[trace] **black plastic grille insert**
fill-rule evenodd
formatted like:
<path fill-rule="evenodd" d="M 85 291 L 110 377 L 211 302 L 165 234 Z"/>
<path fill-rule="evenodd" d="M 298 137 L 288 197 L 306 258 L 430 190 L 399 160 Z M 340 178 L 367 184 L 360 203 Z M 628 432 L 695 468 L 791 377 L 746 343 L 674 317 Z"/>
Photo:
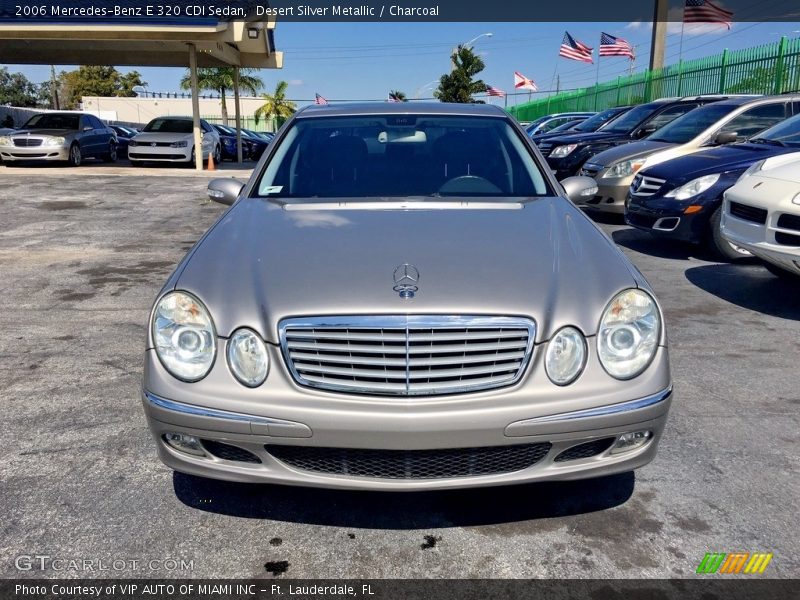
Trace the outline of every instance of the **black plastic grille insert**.
<path fill-rule="evenodd" d="M 419 450 L 380 450 L 271 445 L 265 446 L 266 450 L 277 459 L 297 469 L 319 473 L 364 477 L 394 479 L 432 479 L 488 475 L 518 471 L 532 466 L 544 458 L 550 450 L 552 444 L 544 443 L 491 447 Z"/>
<path fill-rule="evenodd" d="M 615 437 L 610 437 L 588 442 L 574 446 L 560 453 L 554 460 L 554 462 L 563 462 L 587 458 L 598 455 L 606 451 L 615 441 Z"/>
<path fill-rule="evenodd" d="M 261 460 L 254 454 L 244 449 L 228 444 L 216 441 L 203 439 L 202 443 L 206 450 L 213 455 L 218 458 L 231 461 L 253 463 L 261 463 Z"/>

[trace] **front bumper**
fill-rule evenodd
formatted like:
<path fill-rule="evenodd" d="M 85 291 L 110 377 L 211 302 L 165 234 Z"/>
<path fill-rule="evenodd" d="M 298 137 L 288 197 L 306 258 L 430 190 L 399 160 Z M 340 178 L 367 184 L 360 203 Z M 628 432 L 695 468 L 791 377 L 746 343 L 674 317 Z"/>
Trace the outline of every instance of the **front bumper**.
<path fill-rule="evenodd" d="M 677 201 L 670 198 L 658 197 L 653 196 L 644 198 L 638 198 L 634 196 L 629 198 L 625 211 L 625 222 L 629 225 L 640 230 L 647 231 L 656 236 L 666 238 L 695 243 L 701 243 L 707 235 L 709 228 L 709 220 L 716 207 L 705 204 L 696 204 L 701 207 L 698 212 L 688 214 L 684 212 L 686 208 L 694 203 Z"/>
<path fill-rule="evenodd" d="M 61 146 L 36 146 L 28 147 L 6 146 L 0 146 L 0 157 L 4 162 L 27 161 L 66 161 L 69 157 L 69 148 Z"/>
<path fill-rule="evenodd" d="M 721 225 L 722 236 L 732 243 L 744 248 L 757 257 L 790 272 L 800 276 L 800 243 L 795 246 L 779 243 L 776 238 L 776 234 L 784 233 L 790 236 L 796 236 L 800 241 L 800 231 L 778 227 L 777 222 L 781 212 L 777 211 L 769 213 L 766 223 L 761 224 L 732 216 L 727 201 L 722 214 Z"/>
<path fill-rule="evenodd" d="M 184 147 L 152 146 L 145 143 L 134 146 L 129 145 L 127 155 L 130 160 L 176 162 L 189 162 L 191 158 L 192 149 L 191 145 Z"/>
<path fill-rule="evenodd" d="M 143 398 L 145 412 L 162 461 L 177 471 L 229 481 L 276 483 L 330 488 L 410 491 L 515 484 L 535 481 L 579 479 L 629 471 L 647 464 L 654 458 L 671 402 L 672 391 L 666 349 L 661 347 L 652 364 L 638 382 L 616 382 L 615 391 L 599 385 L 596 399 L 588 403 L 584 397 L 554 403 L 545 389 L 532 396 L 524 381 L 510 388 L 441 399 L 363 399 L 301 388 L 286 380 L 281 366 L 273 361 L 270 376 L 269 401 L 259 402 L 247 411 L 239 401 L 203 402 L 184 392 L 188 384 L 163 385 L 169 376 L 150 376 L 159 366 L 152 350 L 147 352 Z M 450 455 L 460 450 L 513 449 L 521 445 L 546 445 L 547 451 L 529 466 L 479 475 L 386 478 L 349 472 L 319 472 L 278 458 L 267 447 L 305 449 L 324 454 L 377 452 L 387 454 L 431 452 Z M 244 462 L 220 457 L 218 453 L 200 457 L 177 451 L 163 440 L 167 432 L 191 435 L 211 444 L 222 443 L 248 452 L 261 462 Z M 652 438 L 643 446 L 617 455 L 609 452 L 619 435 L 637 431 L 652 431 Z M 602 440 L 608 445 L 591 456 L 555 460 L 562 452 L 579 445 Z M 226 396 L 221 378 L 214 377 L 214 368 L 207 386 L 219 396 Z M 602 368 L 591 363 L 586 369 Z"/>
<path fill-rule="evenodd" d="M 599 211 L 618 214 L 624 214 L 626 201 L 634 175 L 616 178 L 607 178 L 602 175 L 608 170 L 603 167 L 598 168 L 594 165 L 586 164 L 581 170 L 581 174 L 592 177 L 597 181 L 598 190 L 595 196 L 586 200 L 583 206 Z"/>

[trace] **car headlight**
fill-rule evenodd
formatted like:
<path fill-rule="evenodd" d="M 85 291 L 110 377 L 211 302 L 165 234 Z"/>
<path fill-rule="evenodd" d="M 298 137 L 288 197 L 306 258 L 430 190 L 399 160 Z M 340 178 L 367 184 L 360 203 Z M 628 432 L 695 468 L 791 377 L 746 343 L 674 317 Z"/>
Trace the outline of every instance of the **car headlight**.
<path fill-rule="evenodd" d="M 557 385 L 567 385 L 573 382 L 581 373 L 585 365 L 587 352 L 585 339 L 581 332 L 573 327 L 568 326 L 559 330 L 548 342 L 545 359 L 545 369 L 550 380 Z"/>
<path fill-rule="evenodd" d="M 677 200 L 685 200 L 701 193 L 708 189 L 718 181 L 720 174 L 712 174 L 697 178 L 665 194 L 665 197 L 675 198 Z"/>
<path fill-rule="evenodd" d="M 44 146 L 62 146 L 65 142 L 65 137 L 45 137 L 43 143 Z"/>
<path fill-rule="evenodd" d="M 183 148 L 187 147 L 188 143 L 186 140 L 182 140 L 184 141 L 171 142 L 170 147 L 179 148 Z"/>
<path fill-rule="evenodd" d="M 577 148 L 577 144 L 568 144 L 555 147 L 550 153 L 549 157 L 558 158 L 565 157 L 571 153 Z"/>
<path fill-rule="evenodd" d="M 11 137 L 7 136 L 0 136 L 0 146 L 11 146 L 13 145 L 13 141 Z"/>
<path fill-rule="evenodd" d="M 630 160 L 617 163 L 612 165 L 602 176 L 603 178 L 624 177 L 635 174 L 646 163 L 642 158 L 637 160 Z"/>
<path fill-rule="evenodd" d="M 159 300 L 155 308 L 152 320 L 152 334 L 156 353 L 167 371 L 175 377 L 184 381 L 193 382 L 202 379 L 212 367 L 216 354 L 216 334 L 211 316 L 201 301 L 187 292 L 169 292 Z"/>
<path fill-rule="evenodd" d="M 129 142 L 129 147 L 134 147 L 138 145 L 138 143 L 133 139 L 132 138 Z"/>
<path fill-rule="evenodd" d="M 792 202 L 793 203 L 799 205 L 800 205 L 800 193 L 799 193 L 793 197 Z"/>
<path fill-rule="evenodd" d="M 229 367 L 238 381 L 249 387 L 256 387 L 263 383 L 268 373 L 269 363 L 266 345 L 258 335 L 250 329 L 243 328 L 238 330 L 230 337 L 227 347 L 227 356 Z"/>
<path fill-rule="evenodd" d="M 607 306 L 602 317 L 597 337 L 597 351 L 602 366 L 610 375 L 618 379 L 630 379 L 642 373 L 650 363 L 657 350 L 661 328 L 661 319 L 657 305 L 649 294 L 639 289 L 628 289 L 616 295 Z"/>

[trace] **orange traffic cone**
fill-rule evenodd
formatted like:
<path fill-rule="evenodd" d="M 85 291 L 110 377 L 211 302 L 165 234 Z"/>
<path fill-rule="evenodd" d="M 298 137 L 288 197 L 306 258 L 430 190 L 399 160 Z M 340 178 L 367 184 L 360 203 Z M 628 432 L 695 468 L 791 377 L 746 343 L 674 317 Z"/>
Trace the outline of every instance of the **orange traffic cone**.
<path fill-rule="evenodd" d="M 214 161 L 213 154 L 214 153 L 210 152 L 208 158 L 207 166 L 207 170 L 211 171 L 215 171 L 216 170 L 216 166 Z"/>

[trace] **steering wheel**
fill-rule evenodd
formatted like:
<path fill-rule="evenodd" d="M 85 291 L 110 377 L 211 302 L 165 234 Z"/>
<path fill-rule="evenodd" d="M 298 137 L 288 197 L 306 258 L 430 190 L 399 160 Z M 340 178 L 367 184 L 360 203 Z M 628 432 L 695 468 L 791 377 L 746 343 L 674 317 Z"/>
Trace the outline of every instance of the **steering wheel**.
<path fill-rule="evenodd" d="M 452 179 L 444 183 L 437 191 L 441 194 L 473 194 L 500 195 L 503 193 L 502 189 L 483 177 L 468 175 L 463 175 Z"/>

